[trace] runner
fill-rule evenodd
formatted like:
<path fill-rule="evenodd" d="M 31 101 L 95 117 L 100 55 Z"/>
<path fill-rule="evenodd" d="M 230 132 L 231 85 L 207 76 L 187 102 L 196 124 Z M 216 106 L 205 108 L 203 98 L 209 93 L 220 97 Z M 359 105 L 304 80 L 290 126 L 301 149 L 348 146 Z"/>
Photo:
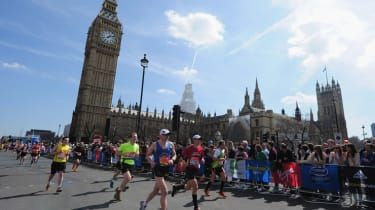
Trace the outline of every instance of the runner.
<path fill-rule="evenodd" d="M 69 157 L 70 148 L 69 143 L 69 138 L 67 137 L 63 137 L 61 142 L 55 146 L 52 150 L 52 154 L 54 155 L 53 161 L 51 167 L 51 172 L 49 176 L 47 185 L 46 186 L 46 190 L 47 192 L 50 186 L 51 182 L 51 181 L 56 173 L 58 173 L 58 186 L 56 192 L 62 192 L 63 175 L 64 175 L 66 167 L 66 163 Z"/>
<path fill-rule="evenodd" d="M 155 184 L 153 189 L 148 196 L 146 201 L 140 201 L 140 210 L 145 210 L 149 202 L 160 192 L 161 198 L 160 197 L 161 210 L 167 210 L 167 195 L 168 191 L 166 183 L 164 177 L 168 176 L 170 165 L 171 167 L 176 159 L 176 154 L 173 143 L 169 141 L 170 130 L 166 129 L 162 129 L 159 134 L 160 139 L 152 144 L 148 149 L 147 155 L 147 159 L 151 165 L 154 171 L 155 175 Z M 153 155 L 153 161 L 151 156 Z"/>
<path fill-rule="evenodd" d="M 211 179 L 210 180 L 207 184 L 204 193 L 205 191 L 205 196 L 211 196 L 209 195 L 209 191 L 212 181 L 213 183 L 217 175 L 221 177 L 221 183 L 220 190 L 218 193 L 222 198 L 226 198 L 226 196 L 223 191 L 224 185 L 226 181 L 226 175 L 223 166 L 225 159 L 225 143 L 222 139 L 220 142 L 219 140 L 218 148 L 214 151 L 212 167 L 211 175 Z"/>
<path fill-rule="evenodd" d="M 31 151 L 31 160 L 30 167 L 34 164 L 36 164 L 40 154 L 40 147 L 38 143 L 34 143 L 32 146 Z"/>
<path fill-rule="evenodd" d="M 28 149 L 26 144 L 22 144 L 20 148 L 20 165 L 23 165 L 25 158 L 25 157 L 28 153 L 27 151 Z"/>
<path fill-rule="evenodd" d="M 81 143 L 78 143 L 76 147 L 73 150 L 73 157 L 74 161 L 73 163 L 72 170 L 73 172 L 77 172 L 78 167 L 79 167 L 82 157 L 85 151 Z"/>
<path fill-rule="evenodd" d="M 16 160 L 19 160 L 20 159 L 21 149 L 23 144 L 19 142 L 17 142 L 15 147 L 17 156 L 15 157 L 17 157 Z"/>
<path fill-rule="evenodd" d="M 187 190 L 192 190 L 192 197 L 194 206 L 194 210 L 201 210 L 198 206 L 197 198 L 198 184 L 197 178 L 199 175 L 200 164 L 204 162 L 203 155 L 204 157 L 204 150 L 201 145 L 201 143 L 202 137 L 197 134 L 192 137 L 193 141 L 193 144 L 189 146 L 184 150 L 182 155 L 187 161 L 188 166 L 186 168 L 186 173 L 185 178 L 187 182 L 183 184 L 177 185 L 173 185 L 172 190 L 172 198 L 177 192 L 177 191 L 185 188 Z"/>
<path fill-rule="evenodd" d="M 135 164 L 135 160 L 133 160 L 139 156 L 139 145 L 137 144 L 138 138 L 137 134 L 138 133 L 134 132 L 131 135 L 131 140 L 127 143 L 122 144 L 118 149 L 118 152 L 121 156 L 121 165 L 122 163 L 121 171 L 124 177 L 119 187 L 116 188 L 114 198 L 119 201 L 121 200 L 121 191 L 123 191 L 127 183 L 128 183 L 132 180 L 132 176 L 131 173 L 133 169 Z"/>
<path fill-rule="evenodd" d="M 118 149 L 123 142 L 122 140 L 119 140 L 117 146 L 115 153 L 115 154 L 117 161 L 116 166 L 116 170 L 111 180 L 110 181 L 110 188 L 113 188 L 114 184 L 114 181 L 117 180 L 117 176 L 121 173 L 122 166 L 121 161 L 121 155 L 118 150 Z"/>

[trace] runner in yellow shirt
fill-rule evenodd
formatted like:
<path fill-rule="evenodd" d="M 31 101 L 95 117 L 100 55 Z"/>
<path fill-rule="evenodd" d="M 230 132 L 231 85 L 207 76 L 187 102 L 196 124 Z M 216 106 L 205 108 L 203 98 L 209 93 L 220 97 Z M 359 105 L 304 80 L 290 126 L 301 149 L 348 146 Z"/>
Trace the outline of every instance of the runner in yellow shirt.
<path fill-rule="evenodd" d="M 122 181 L 120 186 L 116 188 L 114 198 L 119 201 L 121 200 L 121 199 L 120 195 L 124 188 L 125 188 L 126 184 L 130 182 L 132 178 L 131 172 L 134 167 L 135 163 L 134 159 L 138 157 L 139 155 L 139 145 L 137 144 L 138 138 L 137 134 L 138 133 L 134 132 L 131 134 L 131 138 L 128 143 L 120 144 L 122 145 L 118 148 L 118 152 L 120 156 L 121 154 L 121 171 L 124 177 L 123 181 Z"/>
<path fill-rule="evenodd" d="M 47 192 L 50 186 L 51 182 L 51 181 L 56 173 L 58 173 L 58 186 L 56 192 L 62 192 L 62 188 L 63 176 L 65 172 L 66 167 L 66 163 L 69 157 L 70 149 L 69 142 L 69 138 L 67 137 L 63 137 L 61 142 L 54 147 L 52 151 L 52 153 L 54 156 L 53 161 L 51 167 L 51 172 L 49 176 L 47 185 L 46 186 L 46 190 Z"/>

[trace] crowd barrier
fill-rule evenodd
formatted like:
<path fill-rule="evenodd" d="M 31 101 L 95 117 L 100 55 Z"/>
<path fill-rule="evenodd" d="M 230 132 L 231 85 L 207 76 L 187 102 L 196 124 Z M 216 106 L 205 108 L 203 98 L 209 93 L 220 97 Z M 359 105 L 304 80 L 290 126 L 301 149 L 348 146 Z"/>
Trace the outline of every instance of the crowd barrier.
<path fill-rule="evenodd" d="M 230 181 L 238 179 L 242 181 L 247 182 L 267 184 L 271 182 L 281 184 L 284 186 L 304 192 L 316 193 L 328 195 L 341 195 L 348 192 L 353 193 L 357 193 L 365 196 L 367 202 L 375 202 L 375 167 L 362 166 L 358 167 L 351 167 L 328 164 L 320 165 L 307 164 L 307 163 L 298 164 L 294 162 L 284 163 L 277 167 L 272 163 L 268 161 L 264 161 L 244 160 L 236 161 L 232 159 L 227 159 L 224 164 L 224 169 Z"/>

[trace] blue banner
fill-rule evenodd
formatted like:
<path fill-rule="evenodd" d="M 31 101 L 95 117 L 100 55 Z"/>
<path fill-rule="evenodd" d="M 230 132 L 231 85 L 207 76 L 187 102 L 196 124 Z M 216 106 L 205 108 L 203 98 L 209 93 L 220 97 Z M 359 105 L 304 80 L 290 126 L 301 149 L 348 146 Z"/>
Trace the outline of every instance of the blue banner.
<path fill-rule="evenodd" d="M 269 183 L 270 181 L 270 168 L 271 164 L 267 161 L 258 161 L 250 160 L 248 161 L 247 162 L 248 167 L 247 179 L 250 181 L 254 181 L 258 182 Z"/>
<path fill-rule="evenodd" d="M 319 165 L 303 164 L 299 167 L 301 168 L 302 184 L 302 188 L 305 189 L 314 190 L 318 190 L 326 192 L 336 193 L 340 191 L 339 169 L 338 165 Z"/>

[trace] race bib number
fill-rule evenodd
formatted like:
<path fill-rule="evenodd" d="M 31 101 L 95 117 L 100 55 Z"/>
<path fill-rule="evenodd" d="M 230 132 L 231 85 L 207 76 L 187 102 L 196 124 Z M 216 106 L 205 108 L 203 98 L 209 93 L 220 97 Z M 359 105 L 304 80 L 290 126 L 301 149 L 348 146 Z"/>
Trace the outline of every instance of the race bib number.
<path fill-rule="evenodd" d="M 198 157 L 192 157 L 190 160 L 190 165 L 192 165 L 198 168 L 200 167 L 200 161 Z"/>
<path fill-rule="evenodd" d="M 160 165 L 164 165 L 165 166 L 169 165 L 170 158 L 168 158 L 170 157 L 166 155 L 162 155 L 159 157 Z"/>
<path fill-rule="evenodd" d="M 57 154 L 58 159 L 61 159 L 62 160 L 66 158 L 66 154 L 63 152 L 61 152 Z"/>

